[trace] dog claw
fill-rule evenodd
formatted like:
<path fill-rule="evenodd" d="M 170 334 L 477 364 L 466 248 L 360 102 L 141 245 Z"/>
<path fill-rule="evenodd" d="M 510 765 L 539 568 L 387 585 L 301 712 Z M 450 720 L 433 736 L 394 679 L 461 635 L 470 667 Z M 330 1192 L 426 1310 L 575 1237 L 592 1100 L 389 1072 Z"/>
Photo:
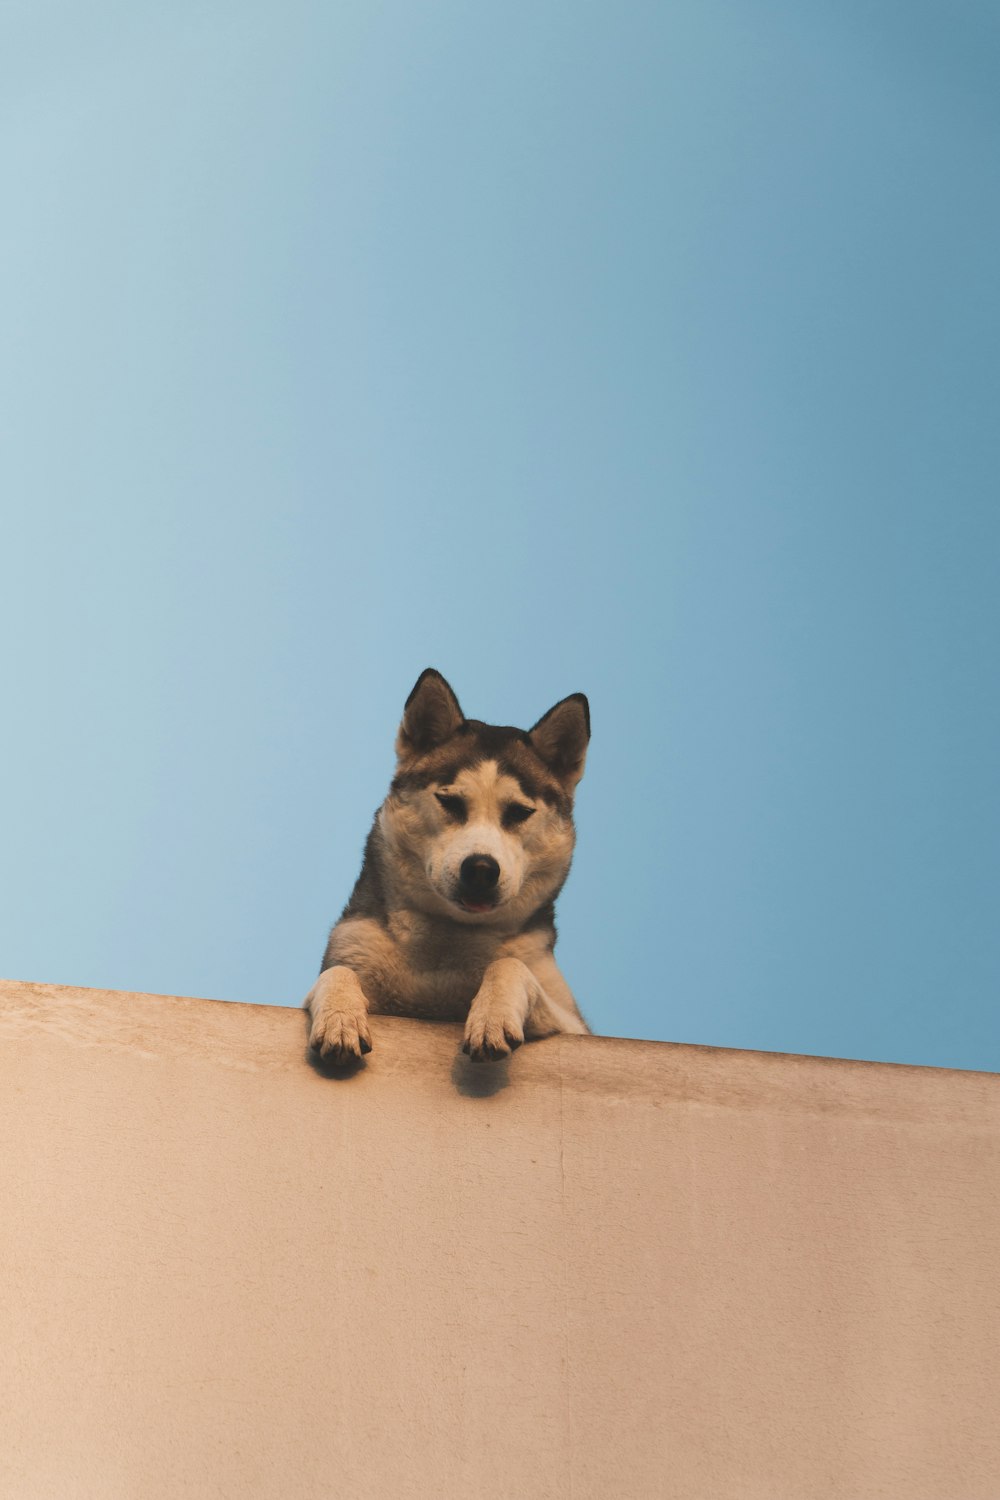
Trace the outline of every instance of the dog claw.
<path fill-rule="evenodd" d="M 474 1034 L 465 1038 L 461 1050 L 475 1062 L 499 1061 L 510 1056 L 523 1042 L 523 1037 L 504 1026 L 502 1030 L 490 1026 L 490 1034 Z"/>

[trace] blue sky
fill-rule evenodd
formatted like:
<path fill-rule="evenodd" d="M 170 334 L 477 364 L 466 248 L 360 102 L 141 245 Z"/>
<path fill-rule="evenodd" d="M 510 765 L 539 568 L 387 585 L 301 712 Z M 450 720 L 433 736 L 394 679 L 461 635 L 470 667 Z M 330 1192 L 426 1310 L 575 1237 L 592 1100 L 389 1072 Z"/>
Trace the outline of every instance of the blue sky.
<path fill-rule="evenodd" d="M 5 744 L 0 971 L 12 977 L 296 1005 L 310 985 L 392 767 L 392 742 L 404 696 L 425 664 L 446 672 L 470 715 L 526 725 L 569 691 L 590 694 L 595 738 L 578 801 L 578 861 L 561 903 L 559 957 L 595 1030 L 622 1035 L 1000 1070 L 999 584 L 1000 14 L 993 5 L 801 0 L 471 4 L 45 3 L 7 7 L 0 59 L 0 390 Z"/>

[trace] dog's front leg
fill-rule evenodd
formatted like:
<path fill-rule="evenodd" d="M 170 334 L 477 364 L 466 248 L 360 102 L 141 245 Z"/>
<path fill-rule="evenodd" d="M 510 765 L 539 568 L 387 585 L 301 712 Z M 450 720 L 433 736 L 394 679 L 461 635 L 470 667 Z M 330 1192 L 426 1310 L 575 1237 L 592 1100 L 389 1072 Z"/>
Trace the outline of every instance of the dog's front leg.
<path fill-rule="evenodd" d="M 540 985 L 525 963 L 515 957 L 503 957 L 490 964 L 486 970 L 479 990 L 472 1002 L 466 1023 L 463 1050 L 475 1061 L 496 1060 L 507 1056 L 524 1042 L 524 1025 L 532 1006 L 540 992 Z"/>
<path fill-rule="evenodd" d="M 372 1045 L 367 1019 L 368 1003 L 356 973 L 345 965 L 335 965 L 322 972 L 304 1004 L 312 1018 L 309 1046 L 322 1058 L 337 1063 L 350 1063 L 371 1051 Z"/>

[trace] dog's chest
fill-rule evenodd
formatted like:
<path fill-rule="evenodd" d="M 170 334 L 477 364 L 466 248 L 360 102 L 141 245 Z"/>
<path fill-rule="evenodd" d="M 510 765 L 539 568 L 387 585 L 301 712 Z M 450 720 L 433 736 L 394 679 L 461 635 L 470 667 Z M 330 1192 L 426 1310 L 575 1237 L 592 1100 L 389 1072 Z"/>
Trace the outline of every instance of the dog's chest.
<path fill-rule="evenodd" d="M 406 968 L 400 971 L 397 984 L 383 987 L 372 1007 L 384 1012 L 405 1015 L 421 1019 L 464 1020 L 481 982 L 466 971 L 440 969 L 433 971 Z"/>
<path fill-rule="evenodd" d="M 446 936 L 417 924 L 399 924 L 393 933 L 394 963 L 377 1001 L 380 1009 L 434 1019 L 463 1019 L 480 986 L 485 970 L 496 954 L 499 941 L 487 935 L 458 933 Z"/>

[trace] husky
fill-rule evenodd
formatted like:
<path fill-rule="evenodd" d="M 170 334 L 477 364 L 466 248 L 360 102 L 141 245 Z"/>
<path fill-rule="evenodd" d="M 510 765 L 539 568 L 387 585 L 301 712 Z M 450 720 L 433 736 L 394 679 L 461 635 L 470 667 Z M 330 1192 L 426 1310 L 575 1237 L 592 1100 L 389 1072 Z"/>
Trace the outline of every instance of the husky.
<path fill-rule="evenodd" d="M 439 671 L 424 670 L 406 701 L 396 742 L 397 770 L 367 840 L 362 869 L 346 908 L 330 934 L 319 977 L 304 1004 L 311 1017 L 310 1048 L 322 1059 L 344 1066 L 372 1050 L 368 1012 L 465 1023 L 463 1051 L 476 1061 L 504 1059 L 524 1041 L 561 1033 L 588 1034 L 589 1030 L 554 959 L 554 902 L 568 875 L 574 845 L 573 796 L 582 774 L 590 736 L 589 701 L 579 692 L 560 701 L 528 731 L 466 719 L 453 690 Z"/>

